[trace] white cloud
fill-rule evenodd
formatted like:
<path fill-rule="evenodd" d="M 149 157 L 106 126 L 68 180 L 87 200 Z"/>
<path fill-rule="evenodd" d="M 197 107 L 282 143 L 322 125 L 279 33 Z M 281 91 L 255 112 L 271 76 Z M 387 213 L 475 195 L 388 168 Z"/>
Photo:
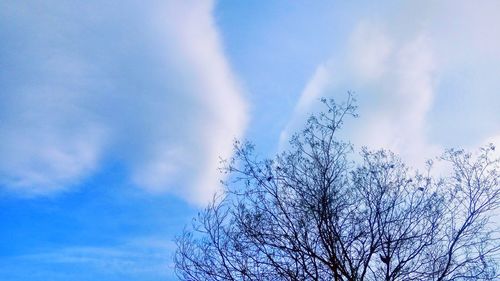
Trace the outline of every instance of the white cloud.
<path fill-rule="evenodd" d="M 5 76 L 4 90 L 1 97 L 0 153 L 0 185 L 21 194 L 41 194 L 64 190 L 90 176 L 108 161 L 118 161 L 129 169 L 131 181 L 152 192 L 173 192 L 195 203 L 204 203 L 219 186 L 218 157 L 228 158 L 232 152 L 232 139 L 242 136 L 247 120 L 246 102 L 224 54 L 212 13 L 213 1 L 176 1 L 158 1 L 147 6 L 119 1 L 102 5 L 98 2 L 52 5 L 47 4 L 27 5 L 20 3 L 9 3 L 1 13 L 2 41 L 14 42 L 3 50 L 9 74 Z"/>
<path fill-rule="evenodd" d="M 370 18 L 354 15 L 357 23 L 346 38 L 336 38 L 337 46 L 332 46 L 333 55 L 320 64 L 301 94 L 294 113 L 282 134 L 281 145 L 286 136 L 300 127 L 305 113 L 320 110 L 320 103 L 308 101 L 322 97 L 333 97 L 342 100 L 348 90 L 355 91 L 360 105 L 360 118 L 347 124 L 344 133 L 357 147 L 364 145 L 374 148 L 388 148 L 398 153 L 413 166 L 421 167 L 426 159 L 439 155 L 443 148 L 453 146 L 465 146 L 479 143 L 485 136 L 497 133 L 499 118 L 494 105 L 500 105 L 500 96 L 493 93 L 500 85 L 492 76 L 500 73 L 498 45 L 500 34 L 493 26 L 500 24 L 499 18 L 492 15 L 500 11 L 500 6 L 493 1 L 486 1 L 476 5 L 465 1 L 440 4 L 419 1 L 377 6 L 370 14 Z"/>
<path fill-rule="evenodd" d="M 38 250 L 32 254 L 6 257 L 5 264 L 11 264 L 9 269 L 0 266 L 0 272 L 23 272 L 22 265 L 29 263 L 31 272 L 41 279 L 60 277 L 56 280 L 82 280 L 97 276 L 106 276 L 114 280 L 114 277 L 147 280 L 168 279 L 174 277 L 174 270 L 171 258 L 176 245 L 172 242 L 154 237 L 140 237 L 112 246 L 95 246 L 87 245 L 63 247 L 45 250 Z"/>
<path fill-rule="evenodd" d="M 367 119 L 360 128 L 361 133 L 355 140 L 359 144 L 367 145 L 374 148 L 383 147 L 399 152 L 415 165 L 421 165 L 426 159 L 434 156 L 428 152 L 436 152 L 428 141 L 426 135 L 426 116 L 430 109 L 434 93 L 434 79 L 435 74 L 433 54 L 425 35 L 419 35 L 410 41 L 402 43 L 394 54 L 392 60 L 385 66 L 389 71 L 374 85 L 368 85 L 379 89 L 385 93 L 371 93 L 381 95 L 382 101 L 377 107 L 368 109 L 362 117 Z"/>
<path fill-rule="evenodd" d="M 425 137 L 425 117 L 431 106 L 433 95 L 433 81 L 434 63 L 433 54 L 425 35 L 419 34 L 407 41 L 398 41 L 392 37 L 378 24 L 362 22 L 359 26 L 355 28 L 347 44 L 348 55 L 345 60 L 334 57 L 326 64 L 320 65 L 303 92 L 297 106 L 294 118 L 281 136 L 289 135 L 289 131 L 296 130 L 299 126 L 299 120 L 304 120 L 303 115 L 319 104 L 318 99 L 323 96 L 330 96 L 334 93 L 341 91 L 340 87 L 352 83 L 362 88 L 362 93 L 357 95 L 361 103 L 361 122 L 355 123 L 356 128 L 350 130 L 349 137 L 358 147 L 364 145 L 374 148 L 388 148 L 403 154 L 403 156 L 415 163 L 423 163 L 427 157 L 431 157 L 428 152 L 429 145 Z M 334 95 L 341 99 L 345 97 L 344 93 Z"/>
<path fill-rule="evenodd" d="M 163 36 L 161 42 L 170 53 L 164 54 L 164 60 L 175 62 L 178 79 L 169 82 L 183 84 L 182 95 L 178 101 L 172 98 L 164 100 L 170 111 L 169 124 L 160 125 L 164 139 L 143 144 L 148 153 L 140 156 L 132 155 L 132 175 L 135 182 L 151 191 L 165 191 L 172 185 L 180 181 L 187 184 L 188 189 L 176 189 L 172 191 L 183 196 L 193 202 L 204 203 L 219 187 L 220 174 L 218 173 L 219 157 L 226 158 L 232 156 L 232 139 L 241 137 L 247 122 L 247 109 L 237 82 L 231 71 L 224 54 L 212 15 L 212 2 L 177 1 L 168 3 L 165 8 L 156 13 L 153 21 Z M 168 103 L 181 101 L 179 105 Z M 165 109 L 157 108 L 160 112 Z"/>
<path fill-rule="evenodd" d="M 81 100 L 85 95 L 85 89 L 89 83 L 87 74 L 90 70 L 88 66 L 83 62 L 67 56 L 57 54 L 39 62 L 28 62 L 38 68 L 38 73 L 42 78 L 27 77 L 26 82 L 19 78 L 13 83 L 9 81 L 5 83 L 7 89 L 2 96 L 2 122 L 0 126 L 0 135 L 2 140 L 0 144 L 0 184 L 10 190 L 23 195 L 33 195 L 46 194 L 56 190 L 62 189 L 77 182 L 96 169 L 99 159 L 100 152 L 105 142 L 105 135 L 104 128 L 94 120 L 90 112 L 80 105 Z"/>
<path fill-rule="evenodd" d="M 280 135 L 279 146 L 281 150 L 286 146 L 291 135 L 306 115 L 311 113 L 311 110 L 319 100 L 324 92 L 332 82 L 333 70 L 330 62 L 318 66 L 315 72 L 303 91 L 294 109 L 294 115 Z"/>
<path fill-rule="evenodd" d="M 353 74 L 357 75 L 363 81 L 368 80 L 368 81 L 380 78 L 387 70 L 388 65 L 387 61 L 392 52 L 393 44 L 381 27 L 368 22 L 361 22 L 353 32 L 349 40 L 349 44 L 350 48 L 347 60 Z"/>

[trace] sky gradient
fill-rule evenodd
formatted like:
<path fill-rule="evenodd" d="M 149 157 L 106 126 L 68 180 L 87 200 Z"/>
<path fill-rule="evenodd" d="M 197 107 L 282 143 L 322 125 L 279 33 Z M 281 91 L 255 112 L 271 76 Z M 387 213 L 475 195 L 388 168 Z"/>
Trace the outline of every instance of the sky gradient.
<path fill-rule="evenodd" d="M 174 280 L 171 257 L 175 247 L 173 239 L 220 187 L 219 160 L 231 157 L 233 139 L 240 138 L 252 139 L 262 157 L 286 148 L 289 136 L 300 128 L 308 114 L 321 110 L 320 97 L 345 99 L 347 91 L 353 91 L 358 99 L 360 118 L 347 123 L 342 135 L 353 142 L 355 147 L 388 148 L 398 153 L 412 166 L 418 168 L 450 146 L 473 149 L 490 142 L 500 145 L 500 4 L 496 1 L 422 1 L 361 1 L 354 3 L 339 1 L 198 1 L 194 0 L 152 1 L 142 4 L 132 1 L 33 1 L 29 3 L 8 0 L 0 2 L 0 223 L 0 280 Z"/>

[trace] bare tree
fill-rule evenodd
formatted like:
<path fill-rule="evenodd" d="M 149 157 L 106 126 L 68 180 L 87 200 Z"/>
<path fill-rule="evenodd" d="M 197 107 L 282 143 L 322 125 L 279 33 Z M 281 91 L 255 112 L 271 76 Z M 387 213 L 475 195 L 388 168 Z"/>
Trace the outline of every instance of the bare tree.
<path fill-rule="evenodd" d="M 289 150 L 271 159 L 261 160 L 254 155 L 254 145 L 235 141 L 235 157 L 223 164 L 223 171 L 229 175 L 225 193 L 214 198 L 213 202 L 194 220 L 193 226 L 178 237 L 175 264 L 178 277 L 184 280 L 413 280 L 496 280 L 500 246 L 498 232 L 490 220 L 500 205 L 499 160 L 492 157 L 493 145 L 481 149 L 478 154 L 473 155 L 462 150 L 447 150 L 440 159 L 452 165 L 453 171 L 449 177 L 436 179 L 430 175 L 432 162 L 423 173 L 410 170 L 396 155 L 386 150 L 373 151 L 363 148 L 360 153 L 360 160 L 355 163 L 353 145 L 337 138 L 345 117 L 356 116 L 355 102 L 350 94 L 346 103 L 337 104 L 332 100 L 322 100 L 328 111 L 309 119 L 304 130 L 291 138 Z"/>

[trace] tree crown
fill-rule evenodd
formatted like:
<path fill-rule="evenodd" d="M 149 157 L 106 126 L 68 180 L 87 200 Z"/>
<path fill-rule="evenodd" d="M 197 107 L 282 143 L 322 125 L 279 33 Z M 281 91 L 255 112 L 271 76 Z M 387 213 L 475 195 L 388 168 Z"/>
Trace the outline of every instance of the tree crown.
<path fill-rule="evenodd" d="M 259 159 L 254 154 L 254 146 L 249 142 L 234 141 L 234 158 L 223 162 L 222 171 L 229 174 L 225 192 L 214 198 L 213 202 L 194 220 L 193 226 L 178 237 L 175 263 L 178 276 L 184 280 L 436 280 L 494 280 L 499 277 L 497 272 L 500 246 L 498 232 L 489 221 L 500 205 L 499 160 L 492 156 L 495 146 L 482 147 L 477 155 L 458 149 L 447 150 L 440 159 L 451 164 L 452 170 L 450 177 L 437 179 L 431 176 L 432 162 L 428 162 L 427 170 L 422 173 L 411 169 L 391 151 L 360 149 L 360 161 L 353 161 L 353 145 L 336 137 L 346 117 L 357 117 L 355 99 L 350 94 L 346 102 L 338 104 L 333 100 L 322 99 L 327 111 L 308 119 L 304 130 L 292 136 L 289 149 L 270 159 Z"/>

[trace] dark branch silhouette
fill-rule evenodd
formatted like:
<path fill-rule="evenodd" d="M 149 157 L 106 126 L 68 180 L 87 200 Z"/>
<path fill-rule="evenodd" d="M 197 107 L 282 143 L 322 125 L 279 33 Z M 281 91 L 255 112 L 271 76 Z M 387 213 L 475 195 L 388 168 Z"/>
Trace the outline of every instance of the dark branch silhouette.
<path fill-rule="evenodd" d="M 327 111 L 309 119 L 304 130 L 291 138 L 289 150 L 271 159 L 260 160 L 254 155 L 252 143 L 235 141 L 235 158 L 223 163 L 223 171 L 229 175 L 225 193 L 214 198 L 213 202 L 195 219 L 193 226 L 178 237 L 175 259 L 176 272 L 182 280 L 420 280 L 500 280 L 497 272 L 500 246 L 499 233 L 489 221 L 500 205 L 499 160 L 492 157 L 494 146 L 484 147 L 476 154 L 454 149 L 445 152 L 441 159 L 452 165 L 451 176 L 437 179 L 431 176 L 432 162 L 428 162 L 427 170 L 423 173 L 412 171 L 394 154 L 386 150 L 372 151 L 362 148 L 360 161 L 354 162 L 352 144 L 338 139 L 337 135 L 346 117 L 356 116 L 355 102 L 350 94 L 343 105 L 323 98 Z"/>

